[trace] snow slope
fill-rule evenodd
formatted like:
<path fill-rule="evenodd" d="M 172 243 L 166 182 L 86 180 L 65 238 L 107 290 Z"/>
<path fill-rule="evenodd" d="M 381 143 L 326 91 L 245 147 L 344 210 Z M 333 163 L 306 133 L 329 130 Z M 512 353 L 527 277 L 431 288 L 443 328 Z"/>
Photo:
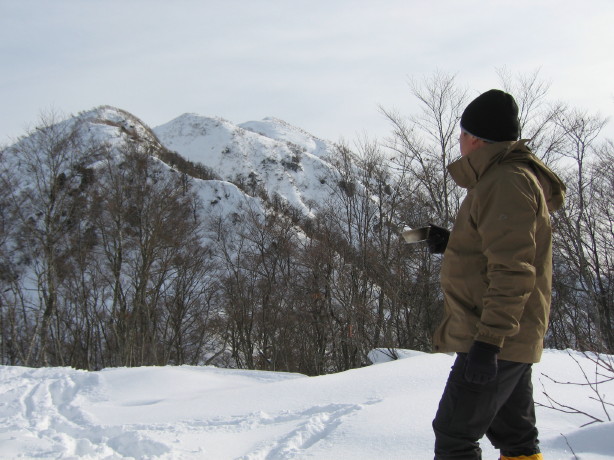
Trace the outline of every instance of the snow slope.
<path fill-rule="evenodd" d="M 317 203 L 323 202 L 330 194 L 330 189 L 324 185 L 333 170 L 325 158 L 333 153 L 333 145 L 309 134 L 278 119 L 272 118 L 235 125 L 223 119 L 206 117 L 194 114 L 184 114 L 169 122 L 153 129 L 163 145 L 191 161 L 201 163 L 212 169 L 224 180 L 235 182 L 242 181 L 262 187 L 270 197 L 277 195 L 307 216 L 312 216 Z"/>
<path fill-rule="evenodd" d="M 185 366 L 171 367 L 118 368 L 89 372 L 66 368 L 44 368 L 0 367 L 0 459 L 220 459 L 431 459 L 433 438 L 430 426 L 453 356 L 403 352 L 402 359 L 326 376 L 310 377 L 295 374 Z M 543 450 L 547 460 L 564 459 L 601 460 L 614 458 L 614 422 L 606 422 L 578 428 L 589 420 L 581 415 L 565 414 L 538 406 L 538 416 Z M 597 416 L 603 416 L 603 411 L 587 386 L 555 384 L 543 374 L 557 380 L 583 382 L 581 370 L 572 357 L 579 361 L 590 377 L 594 366 L 579 353 L 547 350 L 542 362 L 534 367 L 535 400 L 546 403 L 543 388 L 554 398 Z M 497 453 L 484 441 L 484 458 L 497 459 Z M 600 385 L 600 391 L 611 398 L 614 382 Z"/>

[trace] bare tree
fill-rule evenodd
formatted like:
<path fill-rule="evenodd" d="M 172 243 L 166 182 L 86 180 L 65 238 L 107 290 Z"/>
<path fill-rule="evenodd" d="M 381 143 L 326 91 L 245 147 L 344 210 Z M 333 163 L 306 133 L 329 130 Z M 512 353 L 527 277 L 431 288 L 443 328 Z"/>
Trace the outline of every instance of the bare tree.
<path fill-rule="evenodd" d="M 423 205 L 429 212 L 429 217 L 443 225 L 451 224 L 460 203 L 459 193 L 446 168 L 458 155 L 458 123 L 467 98 L 466 91 L 457 88 L 454 77 L 437 72 L 433 77 L 422 82 L 410 81 L 411 92 L 421 104 L 421 114 L 405 118 L 391 111 L 382 109 L 383 114 L 390 120 L 393 130 L 392 136 L 387 145 L 395 154 L 393 159 L 402 174 L 411 176 L 418 188 L 414 193 L 415 199 L 420 199 Z M 413 226 L 425 222 L 409 223 Z"/>
<path fill-rule="evenodd" d="M 179 317 L 167 316 L 169 307 L 181 318 L 186 318 L 185 303 L 189 300 L 179 294 L 194 295 L 194 289 L 201 285 L 193 276 L 194 272 L 206 274 L 206 253 L 200 247 L 200 221 L 198 217 L 199 202 L 191 188 L 191 183 L 183 174 L 170 171 L 153 157 L 153 152 L 142 151 L 142 146 L 128 146 L 121 153 L 120 162 L 108 157 L 105 171 L 97 194 L 99 206 L 96 213 L 97 227 L 101 242 L 102 254 L 100 269 L 108 281 L 111 291 L 108 315 L 112 325 L 113 337 L 107 337 L 122 365 L 160 364 L 168 357 L 164 336 L 173 343 L 180 356 L 185 352 L 184 341 L 179 339 L 182 328 L 176 321 Z M 188 247 L 194 257 L 203 256 L 199 264 L 193 264 L 185 258 Z M 180 290 L 178 277 L 186 277 L 184 283 Z M 206 292 L 200 291 L 200 295 L 206 296 Z"/>
<path fill-rule="evenodd" d="M 14 213 L 13 209 L 14 204 L 9 193 L 3 193 L 0 197 L 0 363 L 9 365 L 24 364 L 26 351 L 22 345 L 24 341 L 24 327 L 22 322 L 28 308 L 21 297 L 21 278 L 23 274 L 23 263 L 15 250 L 14 241 L 18 233 L 17 222 L 13 217 Z M 0 183 L 5 191 L 13 190 L 16 182 L 14 175 L 9 173 L 11 168 L 8 163 L 6 150 L 1 150 L 0 155 Z"/>
<path fill-rule="evenodd" d="M 524 139 L 530 139 L 530 145 L 532 149 L 544 162 L 552 167 L 556 165 L 562 156 L 560 151 L 564 143 L 564 132 L 556 122 L 564 108 L 563 104 L 549 102 L 547 98 L 551 84 L 541 79 L 539 69 L 527 75 L 522 74 L 514 75 L 505 67 L 497 70 L 503 89 L 513 95 L 519 107 L 519 115 L 521 132 L 520 137 Z"/>
<path fill-rule="evenodd" d="M 235 362 L 238 367 L 257 369 L 298 371 L 298 361 L 294 347 L 297 323 L 294 304 L 290 302 L 292 297 L 291 290 L 297 268 L 296 260 L 297 230 L 290 219 L 278 213 L 272 212 L 265 215 L 257 209 L 246 206 L 241 218 L 220 219 L 217 223 L 218 247 L 222 268 L 221 299 L 227 320 L 226 336 Z"/>
<path fill-rule="evenodd" d="M 565 413 L 579 415 L 588 418 L 588 422 L 584 423 L 581 427 L 587 426 L 596 423 L 608 422 L 612 421 L 610 411 L 614 404 L 607 400 L 606 395 L 602 389 L 603 385 L 608 383 L 614 381 L 614 361 L 611 355 L 604 355 L 596 353 L 582 353 L 587 363 L 593 364 L 592 372 L 588 372 L 578 358 L 574 357 L 572 353 L 568 351 L 569 356 L 576 364 L 578 369 L 582 375 L 582 380 L 574 382 L 557 380 L 543 373 L 545 378 L 554 383 L 560 385 L 571 385 L 581 387 L 588 387 L 593 395 L 587 398 L 596 401 L 599 405 L 602 413 L 593 413 L 581 410 L 574 406 L 572 402 L 564 402 L 556 399 L 544 388 L 543 394 L 547 400 L 547 404 L 537 403 L 537 405 Z"/>
<path fill-rule="evenodd" d="M 62 284 L 70 275 L 70 269 L 71 241 L 69 237 L 81 219 L 81 211 L 88 179 L 85 167 L 97 153 L 96 146 L 81 135 L 79 123 L 72 121 L 59 123 L 55 114 L 42 115 L 40 126 L 31 131 L 3 153 L 5 163 L 10 169 L 3 172 L 3 182 L 11 185 L 7 190 L 12 216 L 16 223 L 18 232 L 15 239 L 15 250 L 23 260 L 27 260 L 28 270 L 24 271 L 22 289 L 37 289 L 39 299 L 31 299 L 31 307 L 37 312 L 33 324 L 25 325 L 34 328 L 31 341 L 23 357 L 25 365 L 65 364 L 65 359 L 62 349 L 62 316 L 59 292 Z"/>
<path fill-rule="evenodd" d="M 568 312 L 566 320 L 573 325 L 574 346 L 583 349 L 611 352 L 614 348 L 612 301 L 612 261 L 611 242 L 612 230 L 610 217 L 613 213 L 611 202 L 612 183 L 610 175 L 613 155 L 611 142 L 599 145 L 598 137 L 605 124 L 605 119 L 574 110 L 567 110 L 560 113 L 556 121 L 563 132 L 565 143 L 561 151 L 566 158 L 568 167 L 565 176 L 568 186 L 567 203 L 564 210 L 556 216 L 555 223 L 558 233 L 555 256 L 562 265 L 557 267 L 559 276 L 557 283 L 567 294 L 561 301 L 573 306 L 573 310 Z"/>

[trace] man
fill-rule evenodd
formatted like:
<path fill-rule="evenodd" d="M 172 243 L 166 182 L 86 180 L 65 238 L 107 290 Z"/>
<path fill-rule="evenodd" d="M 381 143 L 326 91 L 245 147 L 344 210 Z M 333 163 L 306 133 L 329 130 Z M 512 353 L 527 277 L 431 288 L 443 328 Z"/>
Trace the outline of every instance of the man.
<path fill-rule="evenodd" d="M 435 459 L 482 459 L 478 440 L 485 435 L 501 453 L 501 459 L 544 459 L 539 451 L 531 378 L 531 364 L 540 361 L 549 314 L 552 270 L 552 245 L 549 213 L 562 207 L 565 187 L 561 180 L 536 157 L 519 137 L 518 107 L 512 96 L 500 90 L 491 90 L 480 95 L 467 106 L 460 121 L 460 159 L 449 165 L 448 170 L 457 184 L 468 189 L 445 248 L 441 274 L 441 283 L 444 296 L 444 316 L 434 336 L 434 350 L 440 352 L 456 352 L 457 356 L 448 379 L 433 425 L 435 436 Z M 433 252 L 438 241 L 447 242 L 440 229 L 431 229 L 431 236 L 440 240 L 430 242 L 429 247 Z"/>

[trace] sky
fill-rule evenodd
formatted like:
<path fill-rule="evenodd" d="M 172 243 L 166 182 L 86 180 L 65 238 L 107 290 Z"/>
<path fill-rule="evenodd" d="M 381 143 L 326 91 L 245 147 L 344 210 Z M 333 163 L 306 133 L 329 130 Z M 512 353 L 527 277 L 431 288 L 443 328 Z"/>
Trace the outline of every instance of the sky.
<path fill-rule="evenodd" d="M 585 111 L 607 117 L 614 112 L 614 99 L 614 3 L 610 0 L 462 0 L 381 0 L 173 0 L 0 0 L 0 145 L 6 145 L 36 125 L 42 113 L 54 112 L 65 117 L 102 105 L 111 105 L 131 112 L 153 128 L 186 113 L 222 117 L 236 124 L 268 117 L 277 117 L 330 141 L 351 141 L 359 137 L 383 138 L 392 130 L 379 107 L 409 115 L 418 111 L 418 104 L 409 89 L 409 80 L 422 81 L 438 72 L 454 76 L 458 85 L 470 90 L 470 96 L 501 85 L 496 69 L 505 68 L 514 75 L 528 75 L 539 70 L 539 78 L 551 84 L 549 97 Z M 604 134 L 614 139 L 613 121 L 609 123 Z"/>

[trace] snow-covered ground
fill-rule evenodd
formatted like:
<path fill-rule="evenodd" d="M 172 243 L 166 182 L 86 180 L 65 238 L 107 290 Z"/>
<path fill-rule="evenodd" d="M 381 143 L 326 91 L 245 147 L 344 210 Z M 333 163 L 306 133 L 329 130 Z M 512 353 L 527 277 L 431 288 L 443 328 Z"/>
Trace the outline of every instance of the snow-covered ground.
<path fill-rule="evenodd" d="M 432 458 L 433 437 L 430 424 L 435 412 L 453 357 L 404 351 L 401 359 L 336 374 L 314 377 L 292 374 L 188 366 L 166 367 L 118 368 L 89 372 L 66 368 L 46 368 L 0 367 L 0 458 L 63 459 L 316 459 L 395 459 L 426 460 Z M 567 414 L 538 406 L 537 412 L 543 451 L 547 460 L 563 459 L 602 460 L 614 458 L 614 422 L 597 423 L 580 429 L 589 419 L 582 415 Z M 556 384 L 550 379 L 581 383 L 585 381 L 576 360 L 582 364 L 588 377 L 594 377 L 594 365 L 578 352 L 546 351 L 542 362 L 534 367 L 535 400 L 547 404 L 544 389 L 554 399 L 601 418 L 605 417 L 603 409 L 588 386 Z M 614 401 L 614 381 L 598 387 L 610 403 Z M 497 459 L 498 455 L 485 439 L 483 443 L 484 459 Z"/>

